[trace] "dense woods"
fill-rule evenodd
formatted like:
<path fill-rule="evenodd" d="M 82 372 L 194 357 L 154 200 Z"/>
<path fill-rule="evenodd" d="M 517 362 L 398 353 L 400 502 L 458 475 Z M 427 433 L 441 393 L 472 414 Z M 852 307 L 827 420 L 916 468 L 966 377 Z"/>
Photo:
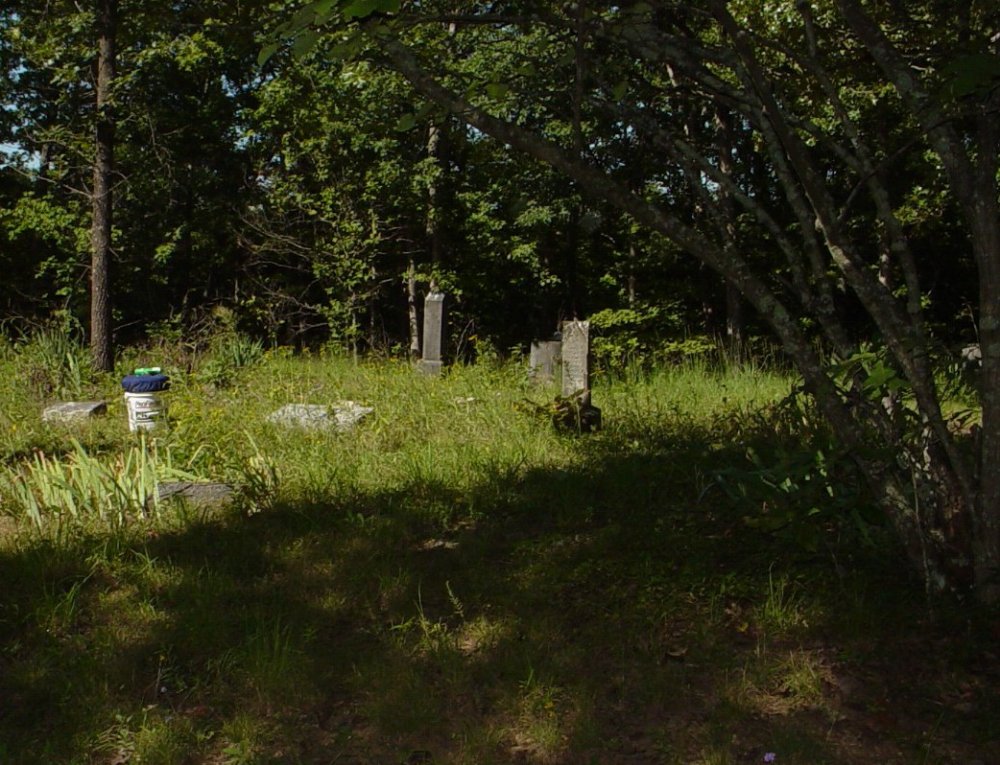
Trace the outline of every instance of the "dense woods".
<path fill-rule="evenodd" d="M 356 350 L 413 352 L 419 300 L 433 286 L 451 295 L 450 354 L 457 359 L 508 351 L 553 332 L 562 318 L 592 317 L 608 364 L 661 358 L 701 346 L 693 339 L 769 339 L 781 345 L 845 452 L 850 454 L 895 528 L 909 559 L 933 590 L 976 590 L 993 600 L 1000 581 L 1000 237 L 997 154 L 1000 143 L 1000 16 L 991 2 L 874 3 L 849 0 L 627 4 L 413 3 L 383 0 L 161 4 L 106 0 L 93 6 L 13 1 L 2 12 L 2 168 L 0 235 L 5 276 L 0 295 L 11 334 L 50 320 L 90 332 L 96 367 L 110 368 L 110 345 L 198 330 L 221 306 L 241 330 L 273 344 L 328 343 Z M 971 412 L 952 406 L 960 349 L 977 343 Z"/>

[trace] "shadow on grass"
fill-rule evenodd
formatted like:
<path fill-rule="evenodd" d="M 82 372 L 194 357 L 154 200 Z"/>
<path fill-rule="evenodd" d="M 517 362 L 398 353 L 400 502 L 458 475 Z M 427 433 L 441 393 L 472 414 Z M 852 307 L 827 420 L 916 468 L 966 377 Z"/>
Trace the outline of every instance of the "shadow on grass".
<path fill-rule="evenodd" d="M 838 572 L 829 555 L 802 554 L 781 540 L 745 527 L 739 509 L 705 487 L 712 469 L 740 459 L 736 450 L 707 448 L 702 433 L 646 445 L 604 436 L 581 444 L 579 466 L 571 471 L 498 466 L 467 491 L 421 482 L 391 493 L 315 496 L 248 517 L 229 512 L 185 517 L 124 533 L 28 543 L 0 557 L 5 592 L 0 620 L 0 759 L 5 762 L 561 763 L 760 762 L 766 752 L 777 752 L 782 763 L 909 762 L 919 754 L 943 763 L 1000 753 L 987 711 L 997 699 L 982 663 L 990 657 L 966 620 L 966 643 L 947 639 L 955 620 L 928 625 L 919 594 L 889 555 L 855 558 L 852 573 Z"/>

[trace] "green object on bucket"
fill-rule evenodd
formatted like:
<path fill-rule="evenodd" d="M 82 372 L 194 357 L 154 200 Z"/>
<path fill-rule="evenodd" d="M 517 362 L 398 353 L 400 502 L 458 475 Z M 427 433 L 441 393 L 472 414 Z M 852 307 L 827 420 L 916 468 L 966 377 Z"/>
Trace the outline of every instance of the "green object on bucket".
<path fill-rule="evenodd" d="M 134 375 L 153 375 L 161 373 L 161 367 L 149 367 L 147 368 L 138 368 L 134 370 Z"/>

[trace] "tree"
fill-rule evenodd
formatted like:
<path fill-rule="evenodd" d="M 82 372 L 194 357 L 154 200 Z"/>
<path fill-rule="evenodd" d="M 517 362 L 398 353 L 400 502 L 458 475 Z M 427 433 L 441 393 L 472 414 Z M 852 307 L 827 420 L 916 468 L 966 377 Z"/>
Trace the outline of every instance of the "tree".
<path fill-rule="evenodd" d="M 84 325 L 93 307 L 99 366 L 106 366 L 112 333 L 121 341 L 135 340 L 163 319 L 181 317 L 189 321 L 209 303 L 242 300 L 238 285 L 246 280 L 238 231 L 242 211 L 255 199 L 245 126 L 256 82 L 257 30 L 266 3 L 183 2 L 155 5 L 127 0 L 106 0 L 104 23 L 96 5 L 12 1 L 0 17 L 0 59 L 8 75 L 0 92 L 6 104 L 2 128 L 13 125 L 6 137 L 20 148 L 15 164 L 24 181 L 0 221 L 16 250 L 8 254 L 19 261 L 10 273 L 34 273 L 20 289 L 31 297 L 18 302 L 28 320 L 59 310 Z M 113 84 L 106 70 L 112 56 L 97 56 L 97 30 L 111 25 L 117 39 Z M 89 300 L 88 276 L 96 278 L 94 302 Z"/>
<path fill-rule="evenodd" d="M 425 242 L 427 177 L 434 172 L 426 155 L 426 144 L 409 109 L 405 82 L 397 74 L 372 68 L 364 60 L 338 70 L 304 60 L 296 67 L 274 66 L 257 92 L 258 103 L 250 118 L 261 203 L 246 213 L 246 239 L 252 255 L 249 272 L 255 297 L 269 318 L 270 329 L 282 338 L 327 336 L 349 347 L 380 345 L 386 321 L 392 337 L 406 336 L 407 315 L 403 302 L 411 270 L 416 293 L 417 262 L 423 282 L 429 279 Z"/>
<path fill-rule="evenodd" d="M 110 372 L 114 365 L 112 329 L 111 282 L 114 154 L 115 144 L 115 121 L 113 111 L 113 90 L 115 78 L 118 12 L 117 0 L 98 0 L 96 17 L 97 43 L 97 57 L 95 67 L 95 95 L 97 112 L 95 134 L 95 155 L 93 167 L 92 204 L 92 228 L 90 339 L 92 363 L 96 370 Z"/>
<path fill-rule="evenodd" d="M 973 587 L 987 601 L 1000 595 L 1000 396 L 1000 226 L 997 158 L 1000 135 L 996 13 L 972 3 L 962 15 L 926 2 L 906 12 L 899 6 L 866 6 L 858 0 L 775 2 L 765 10 L 722 1 L 656 7 L 637 1 L 613 6 L 557 5 L 541 12 L 512 2 L 475 6 L 423 3 L 407 14 L 395 0 L 314 2 L 288 23 L 287 32 L 346 24 L 374 48 L 383 64 L 403 74 L 420 94 L 482 133 L 552 167 L 591 197 L 613 205 L 726 278 L 778 337 L 820 410 L 873 489 L 914 565 L 932 590 Z M 981 427 L 969 430 L 944 414 L 934 360 L 946 352 L 926 311 L 926 242 L 913 241 L 903 213 L 924 185 L 943 190 L 961 218 L 959 227 L 976 268 L 978 333 L 982 348 Z M 470 70 L 416 29 L 445 21 L 458 24 L 459 38 L 469 30 L 488 28 L 497 46 L 529 38 L 542 47 L 552 66 L 525 91 L 515 79 L 499 84 Z M 573 121 L 574 87 L 604 124 L 624 127 L 658 163 L 644 172 L 641 189 L 622 181 L 607 160 L 609 133 L 596 121 L 582 126 L 583 140 L 558 127 Z M 747 251 L 735 236 L 726 205 L 735 203 L 754 240 L 767 244 L 767 253 Z M 730 144 L 713 124 L 719 116 L 741 139 L 720 163 L 720 147 Z M 502 98 L 512 91 L 535 109 L 528 117 L 506 108 Z M 574 61 L 581 77 L 560 79 L 557 68 Z M 905 407 L 891 405 L 893 390 L 904 392 Z M 817 350 L 817 331 L 829 353 Z M 863 343 L 875 337 L 875 353 Z"/>

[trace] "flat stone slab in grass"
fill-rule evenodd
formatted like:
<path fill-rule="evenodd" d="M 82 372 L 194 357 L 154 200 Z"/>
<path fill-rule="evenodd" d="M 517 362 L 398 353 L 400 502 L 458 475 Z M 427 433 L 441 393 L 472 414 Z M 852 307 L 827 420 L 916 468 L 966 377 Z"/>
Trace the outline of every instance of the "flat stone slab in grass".
<path fill-rule="evenodd" d="M 47 407 L 42 414 L 42 420 L 46 422 L 69 422 L 87 419 L 105 414 L 107 410 L 107 404 L 103 401 L 84 401 L 80 402 L 64 402 Z"/>
<path fill-rule="evenodd" d="M 170 499 L 182 499 L 193 505 L 202 506 L 217 506 L 225 504 L 232 500 L 233 487 L 225 483 L 209 482 L 190 482 L 178 481 L 160 483 L 157 487 L 157 495 L 160 502 Z"/>
<path fill-rule="evenodd" d="M 363 418 L 375 410 L 371 407 L 362 406 L 352 401 L 341 401 L 331 405 L 295 404 L 285 405 L 268 416 L 267 420 L 273 423 L 310 429 L 335 429 L 341 431 L 348 431 L 358 424 Z"/>

